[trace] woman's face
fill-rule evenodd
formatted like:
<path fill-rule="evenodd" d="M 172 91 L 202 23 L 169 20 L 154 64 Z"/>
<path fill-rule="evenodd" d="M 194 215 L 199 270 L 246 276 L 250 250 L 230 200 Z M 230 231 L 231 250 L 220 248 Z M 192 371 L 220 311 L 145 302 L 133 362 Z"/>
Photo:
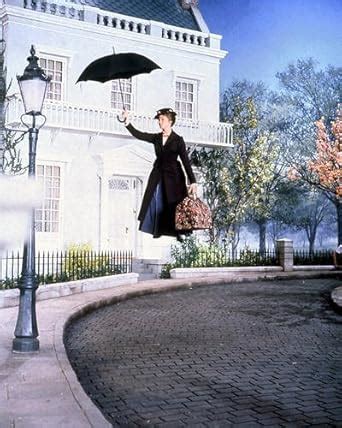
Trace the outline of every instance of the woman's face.
<path fill-rule="evenodd" d="M 171 129 L 172 125 L 172 123 L 170 119 L 165 115 L 159 115 L 158 120 L 159 126 L 162 130 L 163 131 L 168 131 Z"/>

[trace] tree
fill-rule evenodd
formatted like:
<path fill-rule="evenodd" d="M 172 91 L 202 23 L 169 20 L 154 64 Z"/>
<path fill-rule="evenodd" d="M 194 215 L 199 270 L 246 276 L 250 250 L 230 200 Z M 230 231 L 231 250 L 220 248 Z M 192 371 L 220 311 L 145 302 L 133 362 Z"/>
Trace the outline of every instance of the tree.
<path fill-rule="evenodd" d="M 317 129 L 316 158 L 308 162 L 308 169 L 314 174 L 316 186 L 329 194 L 340 197 L 342 196 L 342 128 L 342 108 L 339 108 L 336 120 L 332 122 L 331 126 L 333 138 L 331 139 L 328 134 L 323 118 L 316 122 Z"/>
<path fill-rule="evenodd" d="M 266 185 L 272 177 L 274 159 L 276 155 L 276 149 L 274 133 L 269 131 L 260 120 L 262 116 L 257 107 L 263 102 L 266 91 L 263 85 L 244 82 L 235 82 L 224 93 L 221 111 L 223 119 L 234 125 L 234 148 L 227 151 L 220 151 L 203 149 L 194 153 L 194 160 L 202 174 L 206 199 L 213 213 L 214 228 L 209 239 L 213 242 L 218 240 L 220 236 L 225 238 L 232 246 L 234 252 L 238 244 L 240 227 L 250 209 L 260 208 L 263 203 L 262 196 L 265 192 Z"/>
<path fill-rule="evenodd" d="M 310 253 L 314 251 L 316 237 L 320 226 L 330 218 L 331 220 L 331 202 L 315 188 L 312 188 L 305 183 L 298 181 L 283 180 L 278 186 L 273 207 L 270 218 L 271 229 L 270 234 L 273 242 L 287 231 L 303 231 L 308 241 Z"/>
<path fill-rule="evenodd" d="M 296 64 L 289 64 L 286 70 L 276 75 L 279 80 L 281 91 L 278 102 L 283 108 L 285 119 L 285 127 L 287 134 L 289 145 L 296 149 L 294 153 L 310 156 L 311 152 L 314 147 L 315 137 L 315 131 L 314 122 L 323 116 L 330 122 L 335 115 L 338 104 L 341 100 L 342 96 L 342 67 L 337 67 L 329 66 L 324 70 L 317 70 L 317 65 L 313 59 L 298 59 Z"/>
<path fill-rule="evenodd" d="M 289 168 L 289 177 L 306 183 L 318 189 L 329 199 L 334 203 L 337 212 L 338 230 L 338 243 L 342 242 L 342 215 L 341 198 L 335 185 L 328 185 L 321 173 L 318 173 L 318 168 L 322 170 L 322 155 L 325 147 L 331 147 L 332 151 L 336 154 L 336 148 L 340 141 L 340 109 L 338 105 L 342 98 L 342 68 L 330 66 L 324 70 L 317 70 L 313 59 L 298 60 L 296 64 L 290 64 L 284 72 L 277 74 L 282 90 L 279 103 L 286 107 L 286 117 L 284 129 L 285 138 L 284 155 Z M 339 112 L 337 116 L 336 125 L 332 125 L 328 130 L 328 125 L 336 114 L 337 108 Z M 326 133 L 326 141 L 318 143 L 322 136 L 317 135 L 317 132 Z M 326 158 L 324 162 L 329 170 L 332 165 Z M 324 116 L 324 122 L 316 122 Z M 336 180 L 336 167 L 332 167 L 335 171 Z M 340 147 L 337 151 L 341 152 Z"/>
<path fill-rule="evenodd" d="M 221 221 L 225 227 L 226 233 L 230 233 L 230 239 L 233 244 L 234 251 L 238 243 L 238 237 L 239 227 L 246 219 L 250 211 L 252 211 L 264 214 L 267 209 L 265 205 L 265 201 L 268 197 L 266 194 L 267 187 L 272 180 L 273 172 L 273 166 L 276 154 L 275 149 L 273 135 L 265 132 L 256 133 L 253 141 L 250 145 L 244 137 L 235 131 L 235 148 L 229 157 L 229 163 L 221 169 L 225 185 L 223 188 L 223 199 L 225 203 L 221 208 Z M 246 105 L 246 109 L 251 109 L 252 114 L 253 106 L 249 100 Z"/>
<path fill-rule="evenodd" d="M 220 209 L 222 202 L 223 186 L 224 188 L 223 178 L 221 173 L 225 160 L 225 154 L 223 149 L 209 149 L 203 148 L 200 150 L 194 150 L 191 155 L 192 163 L 201 171 L 201 180 L 203 183 L 204 197 L 212 213 L 213 225 L 212 229 L 209 229 L 209 240 L 211 244 L 218 242 L 220 233 Z"/>
<path fill-rule="evenodd" d="M 5 174 L 10 175 L 21 174 L 25 172 L 27 168 L 23 166 L 19 148 L 19 144 L 23 139 L 25 135 L 25 132 L 18 132 L 15 130 L 7 129 L 5 125 L 6 123 L 6 111 L 8 99 L 7 96 L 11 83 L 7 87 L 6 78 L 6 70 L 4 66 L 4 56 L 6 47 L 4 40 L 0 40 L 0 174 Z"/>
<path fill-rule="evenodd" d="M 235 83 L 225 94 L 223 107 L 227 117 L 239 116 L 241 100 L 245 103 L 246 109 L 250 111 L 250 124 L 256 127 L 244 128 L 241 124 L 241 119 L 234 128 L 234 140 L 243 141 L 246 147 L 237 150 L 237 158 L 233 161 L 238 163 L 242 162 L 246 167 L 251 167 L 252 174 L 257 180 L 257 190 L 252 185 L 252 189 L 256 190 L 255 194 L 256 200 L 252 201 L 250 197 L 246 203 L 245 217 L 253 221 L 258 225 L 259 233 L 259 252 L 266 252 L 266 236 L 267 224 L 270 219 L 279 181 L 283 180 L 283 172 L 284 166 L 279 142 L 283 125 L 282 120 L 282 114 L 279 114 L 276 94 L 268 91 L 262 83 L 255 84 L 245 81 Z M 244 155 L 249 152 L 256 163 L 248 166 L 249 160 Z M 246 172 L 246 168 L 239 169 Z M 249 106 L 251 99 L 253 104 Z"/>
<path fill-rule="evenodd" d="M 336 236 L 336 228 L 337 224 L 336 219 L 336 210 L 334 205 L 329 201 L 329 205 L 327 211 L 321 224 L 317 232 L 317 236 L 316 240 L 320 248 L 326 248 L 331 245 L 331 237 Z"/>
<path fill-rule="evenodd" d="M 301 179 L 320 191 L 328 199 L 335 205 L 337 214 L 338 236 L 338 244 L 342 244 L 342 110 L 340 106 L 337 113 L 336 120 L 331 123 L 331 132 L 328 131 L 323 118 L 316 122 L 317 132 L 316 149 L 314 158 L 308 161 L 303 165 L 293 167 L 289 172 L 291 179 Z"/>
<path fill-rule="evenodd" d="M 19 147 L 19 143 L 24 139 L 25 132 L 19 132 L 4 128 L 3 133 L 2 139 L 3 149 L 1 167 L 0 173 L 8 175 L 14 175 L 23 174 L 27 170 L 27 166 L 23 166 L 22 161 L 21 155 Z"/>
<path fill-rule="evenodd" d="M 297 218 L 295 212 L 302 199 L 303 192 L 302 185 L 299 183 L 294 182 L 287 179 L 283 179 L 278 182 L 274 194 L 274 198 L 270 215 L 270 227 L 268 231 L 268 235 L 273 242 L 274 247 L 275 247 L 277 239 L 284 237 L 287 232 L 291 230 L 296 223 Z"/>
<path fill-rule="evenodd" d="M 289 221 L 288 224 L 294 227 L 296 231 L 304 230 L 306 236 L 309 244 L 309 253 L 312 254 L 315 249 L 315 243 L 319 226 L 321 225 L 329 211 L 330 202 L 327 198 L 316 190 L 308 191 L 307 195 L 301 195 L 300 202 L 294 210 L 292 225 Z"/>

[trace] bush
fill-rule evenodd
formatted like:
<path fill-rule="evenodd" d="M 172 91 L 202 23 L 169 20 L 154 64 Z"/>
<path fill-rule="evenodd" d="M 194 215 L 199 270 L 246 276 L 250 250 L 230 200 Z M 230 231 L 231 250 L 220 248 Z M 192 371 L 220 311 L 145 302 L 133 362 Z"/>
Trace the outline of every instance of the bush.
<path fill-rule="evenodd" d="M 174 266 L 172 264 L 168 263 L 163 266 L 160 274 L 160 278 L 162 279 L 166 279 L 170 278 L 170 271 Z"/>
<path fill-rule="evenodd" d="M 182 243 L 178 243 L 171 247 L 171 254 L 172 260 L 171 264 L 167 265 L 168 272 L 165 270 L 165 276 L 173 268 L 180 267 L 221 267 L 244 266 L 272 265 L 277 264 L 275 253 L 267 251 L 264 255 L 247 247 L 239 252 L 241 254 L 233 254 L 225 247 L 221 247 L 217 245 L 210 246 L 199 242 L 195 237 L 191 236 L 185 239 Z"/>
<path fill-rule="evenodd" d="M 252 250 L 246 245 L 245 249 L 241 250 L 239 257 L 236 261 L 236 264 L 240 266 L 256 266 L 277 265 L 277 258 L 274 252 L 270 253 L 268 250 L 264 253 L 260 253 L 254 250 Z"/>
<path fill-rule="evenodd" d="M 223 266 L 225 262 L 225 257 L 226 257 L 224 249 L 217 246 L 209 246 L 201 243 L 193 236 L 185 237 L 184 242 L 171 246 L 172 267 L 206 267 Z"/>
<path fill-rule="evenodd" d="M 199 258 L 199 246 L 196 237 L 192 236 L 189 236 L 184 239 L 184 241 L 171 246 L 171 256 L 173 260 L 172 267 L 184 267 L 193 266 Z"/>
<path fill-rule="evenodd" d="M 71 280 L 76 279 L 83 279 L 91 277 L 102 276 L 107 275 L 110 265 L 110 258 L 105 253 L 100 256 L 96 256 L 93 252 L 90 244 L 80 244 L 78 245 L 70 245 L 67 249 L 65 260 L 64 260 L 62 269 L 63 275 Z M 115 269 L 116 273 L 120 273 L 119 269 Z"/>
<path fill-rule="evenodd" d="M 3 280 L 0 280 L 0 290 L 11 289 L 18 288 L 18 279 L 11 279 L 7 278 Z"/>

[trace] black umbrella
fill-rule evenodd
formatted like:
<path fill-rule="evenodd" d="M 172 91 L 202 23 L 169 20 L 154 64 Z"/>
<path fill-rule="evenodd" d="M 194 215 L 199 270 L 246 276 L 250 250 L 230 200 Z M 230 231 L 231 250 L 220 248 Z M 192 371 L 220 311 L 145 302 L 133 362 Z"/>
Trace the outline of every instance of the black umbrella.
<path fill-rule="evenodd" d="M 114 54 L 102 57 L 94 61 L 87 66 L 78 79 L 76 83 L 83 81 L 91 80 L 104 83 L 110 80 L 119 79 L 119 84 L 122 100 L 123 107 L 125 108 L 123 93 L 120 79 L 126 79 L 140 74 L 149 73 L 154 70 L 162 68 L 155 63 L 153 61 L 142 55 L 134 53 L 121 53 L 119 54 Z"/>
<path fill-rule="evenodd" d="M 106 81 L 131 77 L 139 74 L 148 73 L 156 69 L 161 69 L 158 65 L 146 57 L 142 55 L 134 53 L 121 53 L 119 54 L 114 54 L 99 58 L 94 61 L 87 66 L 78 79 L 77 82 L 91 80 L 104 83 Z"/>

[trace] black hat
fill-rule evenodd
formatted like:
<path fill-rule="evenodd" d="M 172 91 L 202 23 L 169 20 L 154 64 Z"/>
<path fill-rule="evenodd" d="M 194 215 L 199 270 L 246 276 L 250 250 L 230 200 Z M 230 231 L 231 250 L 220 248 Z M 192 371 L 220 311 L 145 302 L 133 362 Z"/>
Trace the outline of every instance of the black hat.
<path fill-rule="evenodd" d="M 174 117 L 173 118 L 174 121 L 177 114 L 172 108 L 163 108 L 158 110 L 154 119 L 159 119 L 157 118 L 161 115 L 165 115 L 170 114 Z"/>

